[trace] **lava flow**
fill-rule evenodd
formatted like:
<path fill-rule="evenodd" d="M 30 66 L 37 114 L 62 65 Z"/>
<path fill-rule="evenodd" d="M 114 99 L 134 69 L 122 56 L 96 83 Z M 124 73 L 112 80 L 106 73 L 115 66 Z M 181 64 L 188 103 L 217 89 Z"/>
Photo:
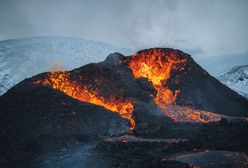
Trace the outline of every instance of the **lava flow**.
<path fill-rule="evenodd" d="M 219 115 L 209 112 L 199 111 L 192 109 L 188 107 L 183 109 L 176 105 L 176 100 L 179 94 L 180 94 L 180 90 L 176 90 L 173 92 L 168 86 L 167 82 L 171 75 L 172 70 L 179 72 L 185 70 L 185 66 L 188 61 L 183 56 L 178 53 L 165 51 L 163 49 L 155 48 L 154 49 L 144 50 L 134 54 L 130 61 L 129 66 L 132 71 L 135 78 L 143 77 L 148 79 L 148 81 L 152 82 L 153 86 L 157 91 L 156 97 L 154 97 L 154 101 L 163 111 L 165 115 L 171 118 L 175 121 L 182 122 L 182 121 L 187 122 L 206 122 L 219 120 L 221 118 Z"/>
<path fill-rule="evenodd" d="M 40 84 L 49 85 L 53 88 L 59 90 L 67 95 L 76 99 L 83 102 L 87 102 L 93 104 L 101 106 L 111 111 L 119 113 L 122 118 L 125 118 L 129 120 L 131 125 L 130 127 L 130 131 L 132 131 L 135 127 L 135 122 L 132 116 L 134 109 L 134 103 L 130 100 L 122 100 L 119 96 L 118 98 L 113 96 L 108 97 L 108 98 L 101 96 L 100 92 L 95 87 L 94 89 L 89 87 L 89 86 L 83 84 L 79 84 L 76 82 L 71 80 L 70 77 L 70 73 L 65 71 L 60 67 L 56 65 L 56 69 L 57 69 L 61 70 L 59 72 L 55 71 L 52 70 L 47 76 L 44 80 L 40 80 L 33 82 L 36 84 Z"/>

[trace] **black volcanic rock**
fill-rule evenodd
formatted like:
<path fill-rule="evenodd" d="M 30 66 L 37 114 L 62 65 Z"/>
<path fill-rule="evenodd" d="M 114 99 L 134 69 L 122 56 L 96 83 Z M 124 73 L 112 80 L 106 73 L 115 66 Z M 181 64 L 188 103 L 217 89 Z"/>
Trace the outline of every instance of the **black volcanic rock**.
<path fill-rule="evenodd" d="M 1 154 L 0 162 L 2 166 L 6 162 L 11 164 L 15 163 L 13 167 L 20 164 L 18 167 L 28 167 L 30 158 L 30 155 L 40 151 L 40 148 L 45 149 L 50 147 L 50 145 L 44 145 L 43 142 L 53 140 L 53 142 L 57 143 L 66 137 L 72 137 L 80 135 L 95 136 L 106 135 L 114 135 L 128 132 L 129 126 L 128 120 L 120 118 L 119 114 L 108 111 L 102 107 L 78 101 L 67 96 L 65 94 L 51 88 L 41 85 L 34 85 L 31 79 L 27 79 L 14 87 L 4 95 L 0 97 L 0 116 L 1 120 L 0 145 L 0 156 Z M 52 144 L 53 147 L 56 144 Z"/>
<path fill-rule="evenodd" d="M 210 75 L 196 63 L 192 60 L 186 65 L 187 73 L 180 73 L 173 78 L 179 79 L 180 83 L 177 87 L 182 91 L 177 100 L 179 105 L 188 105 L 200 109 L 220 114 L 237 117 L 248 117 L 248 104 L 246 99 L 235 92 L 218 81 L 217 79 Z M 175 87 L 173 79 L 169 80 L 171 87 Z"/>
<path fill-rule="evenodd" d="M 240 119 L 236 121 L 228 121 L 224 119 L 218 122 L 205 124 L 201 123 L 177 123 L 163 114 L 161 109 L 155 104 L 151 95 L 157 95 L 152 83 L 145 78 L 135 79 L 128 64 L 132 56 L 126 57 L 119 53 L 109 54 L 104 62 L 89 64 L 70 71 L 70 79 L 80 84 L 87 84 L 98 89 L 102 96 L 107 97 L 111 96 L 120 97 L 134 101 L 134 112 L 133 117 L 136 123 L 135 129 L 132 134 L 137 137 L 159 139 L 187 139 L 187 141 L 169 143 L 158 140 L 154 143 L 146 142 L 129 143 L 115 142 L 104 142 L 105 137 L 129 134 L 129 121 L 122 118 L 116 113 L 99 106 L 79 101 L 61 92 L 43 84 L 34 84 L 35 81 L 45 79 L 49 73 L 44 73 L 25 80 L 12 88 L 0 98 L 0 144 L 1 150 L 0 164 L 12 167 L 34 167 L 43 167 L 47 165 L 51 167 L 62 167 L 59 163 L 73 166 L 69 163 L 79 162 L 86 167 L 133 167 L 189 167 L 188 164 L 175 161 L 162 161 L 161 158 L 165 155 L 171 156 L 175 153 L 181 153 L 199 148 L 219 150 L 247 151 L 248 127 L 247 121 Z M 168 81 L 168 85 L 171 90 L 181 89 L 180 94 L 176 101 L 178 105 L 195 108 L 229 116 L 248 117 L 248 103 L 245 99 L 222 84 L 204 70 L 188 55 L 178 50 L 168 49 L 160 49 L 164 52 L 172 52 L 180 55 L 188 60 L 184 71 L 180 72 L 173 71 Z M 51 160 L 53 152 L 59 155 L 55 157 L 55 161 Z M 61 149 L 64 154 L 60 157 Z M 146 164 L 147 159 L 152 161 Z M 83 160 L 84 156 L 88 159 Z"/>
<path fill-rule="evenodd" d="M 125 132 L 128 130 L 128 121 L 119 117 L 117 113 L 110 112 L 102 107 L 79 101 L 71 98 L 66 95 L 65 94 L 51 88 L 41 85 L 34 85 L 30 79 L 27 79 L 13 88 L 5 95 L 0 98 L 1 102 L 1 123 L 4 125 L 9 125 L 13 131 L 20 133 L 28 133 L 33 137 L 49 133 L 54 134 L 58 134 L 83 133 L 89 135 L 113 135 Z"/>

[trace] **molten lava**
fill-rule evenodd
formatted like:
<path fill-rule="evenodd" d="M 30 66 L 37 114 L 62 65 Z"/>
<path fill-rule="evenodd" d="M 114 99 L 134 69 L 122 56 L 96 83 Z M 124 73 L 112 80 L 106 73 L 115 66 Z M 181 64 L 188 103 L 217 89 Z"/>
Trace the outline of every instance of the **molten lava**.
<path fill-rule="evenodd" d="M 76 99 L 83 102 L 87 102 L 93 104 L 101 106 L 111 111 L 119 113 L 122 118 L 125 118 L 129 120 L 131 125 L 129 130 L 133 130 L 135 126 L 135 122 L 132 116 L 134 109 L 134 103 L 130 100 L 123 100 L 119 97 L 115 97 L 111 96 L 107 98 L 102 96 L 101 95 L 97 88 L 92 89 L 94 88 L 87 86 L 89 85 L 80 84 L 70 79 L 70 74 L 69 72 L 65 72 L 62 68 L 57 66 L 58 67 L 55 68 L 60 70 L 60 72 L 56 72 L 52 70 L 47 76 L 46 79 L 33 82 L 36 84 L 40 83 L 45 85 L 49 85 L 53 88 L 59 90 L 67 95 Z"/>
<path fill-rule="evenodd" d="M 173 93 L 168 87 L 166 82 L 170 77 L 171 71 L 174 70 L 184 70 L 183 65 L 187 62 L 186 59 L 180 59 L 178 55 L 174 53 L 169 53 L 161 52 L 161 50 L 157 48 L 141 52 L 135 53 L 129 65 L 133 72 L 135 78 L 144 77 L 146 78 L 153 83 L 154 88 L 157 90 L 157 94 L 155 98 L 155 100 L 156 104 L 160 106 L 161 108 L 165 108 L 167 104 L 170 104 L 175 102 L 177 96 L 180 92 L 181 91 L 177 90 Z"/>
<path fill-rule="evenodd" d="M 193 109 L 189 107 L 185 107 L 177 105 L 167 105 L 165 109 L 163 109 L 163 111 L 165 114 L 167 116 L 173 119 L 174 121 L 179 122 L 202 122 L 204 123 L 212 121 L 218 121 L 224 116 L 206 111 L 198 110 Z"/>
<path fill-rule="evenodd" d="M 176 104 L 176 100 L 179 94 L 180 94 L 180 90 L 176 90 L 173 92 L 169 87 L 167 83 L 168 79 L 171 78 L 171 72 L 174 71 L 180 72 L 185 70 L 185 66 L 188 61 L 180 54 L 176 52 L 170 52 L 157 48 L 152 49 L 140 51 L 134 54 L 130 61 L 129 66 L 132 71 L 135 78 L 143 77 L 148 79 L 148 81 L 152 82 L 153 86 L 157 91 L 156 97 L 154 97 L 154 101 L 163 111 L 165 115 L 171 118 L 175 121 L 182 122 L 206 122 L 219 120 L 221 117 L 213 113 L 201 111 L 197 111 L 188 107 L 186 108 L 181 108 L 175 105 Z"/>

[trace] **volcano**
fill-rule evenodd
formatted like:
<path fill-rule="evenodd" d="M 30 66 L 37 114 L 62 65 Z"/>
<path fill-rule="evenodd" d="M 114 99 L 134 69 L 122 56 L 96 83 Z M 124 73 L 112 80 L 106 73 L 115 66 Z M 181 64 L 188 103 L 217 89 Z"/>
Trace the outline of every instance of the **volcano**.
<path fill-rule="evenodd" d="M 248 139 L 248 103 L 246 99 L 222 84 L 203 69 L 187 54 L 179 50 L 164 48 L 154 48 L 139 51 L 130 56 L 125 56 L 119 53 L 110 54 L 105 61 L 98 63 L 92 63 L 70 71 L 65 71 L 60 67 L 55 71 L 40 74 L 22 81 L 0 97 L 1 143 L 1 164 L 11 167 L 58 167 L 78 167 L 78 163 L 84 167 L 191 167 L 193 162 L 183 162 L 179 159 L 171 159 L 179 155 L 196 151 L 210 149 L 217 152 L 221 150 L 238 152 L 241 162 L 232 164 L 245 165 Z M 215 159 L 222 161 L 223 157 L 219 158 L 217 153 Z M 201 166 L 201 159 L 196 166 Z M 146 163 L 149 158 L 150 162 Z"/>

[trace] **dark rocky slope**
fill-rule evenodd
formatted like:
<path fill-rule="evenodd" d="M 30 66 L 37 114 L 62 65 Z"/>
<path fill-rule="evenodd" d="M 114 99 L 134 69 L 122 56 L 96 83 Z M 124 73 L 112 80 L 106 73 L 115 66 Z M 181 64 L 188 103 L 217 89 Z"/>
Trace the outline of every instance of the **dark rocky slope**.
<path fill-rule="evenodd" d="M 120 117 L 117 113 L 112 112 L 100 106 L 79 101 L 61 92 L 43 84 L 34 84 L 35 81 L 45 79 L 48 73 L 40 74 L 34 77 L 27 79 L 10 89 L 7 93 L 0 97 L 0 137 L 1 153 L 0 163 L 6 167 L 111 167 L 190 167 L 190 165 L 176 160 L 161 160 L 165 157 L 170 158 L 176 154 L 180 155 L 195 150 L 228 150 L 242 152 L 247 152 L 248 124 L 245 119 L 235 118 L 227 118 L 217 122 L 205 123 L 179 123 L 164 115 L 161 109 L 155 104 L 151 95 L 156 95 L 156 91 L 151 83 L 144 78 L 135 79 L 131 70 L 127 67 L 131 57 L 125 57 L 117 52 L 108 56 L 104 62 L 91 64 L 70 71 L 70 78 L 78 83 L 83 82 L 98 88 L 103 96 L 117 96 L 133 100 L 135 105 L 133 117 L 136 123 L 133 133 L 129 132 L 129 121 Z M 243 98 L 216 80 L 194 62 L 190 56 L 178 50 L 162 49 L 163 52 L 171 52 L 179 54 L 189 61 L 183 72 L 172 71 L 171 77 L 168 81 L 168 85 L 171 90 L 181 89 L 181 91 L 175 103 L 181 106 L 188 106 L 202 110 L 210 111 L 217 114 L 239 117 L 248 117 L 248 102 Z M 130 142 L 128 137 L 123 141 L 117 140 L 112 142 L 104 140 L 108 137 L 125 135 L 130 134 L 138 138 L 137 142 Z M 156 142 L 144 142 L 139 139 L 152 139 Z M 166 139 L 175 139 L 179 141 L 165 141 Z"/>

